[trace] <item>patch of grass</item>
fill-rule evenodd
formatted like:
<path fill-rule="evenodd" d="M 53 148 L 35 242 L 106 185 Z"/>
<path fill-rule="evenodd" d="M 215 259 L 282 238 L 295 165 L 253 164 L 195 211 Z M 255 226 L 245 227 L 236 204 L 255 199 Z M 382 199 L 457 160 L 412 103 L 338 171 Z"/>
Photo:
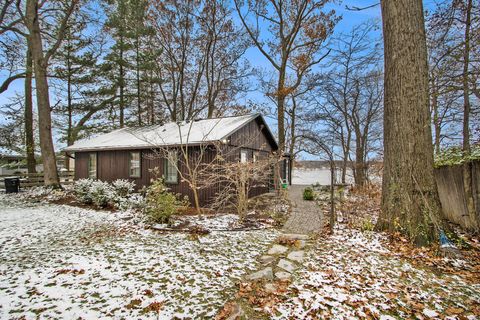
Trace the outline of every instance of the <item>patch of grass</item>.
<path fill-rule="evenodd" d="M 130 301 L 125 307 L 130 310 L 133 309 L 138 309 L 142 302 L 142 300 L 138 299 L 134 299 Z"/>

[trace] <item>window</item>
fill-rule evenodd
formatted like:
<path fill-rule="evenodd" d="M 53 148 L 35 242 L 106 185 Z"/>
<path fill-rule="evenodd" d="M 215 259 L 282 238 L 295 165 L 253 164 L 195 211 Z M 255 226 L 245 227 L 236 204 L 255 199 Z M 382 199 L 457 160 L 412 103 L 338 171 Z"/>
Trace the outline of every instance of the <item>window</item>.
<path fill-rule="evenodd" d="M 88 177 L 91 179 L 96 179 L 97 177 L 97 154 L 95 153 L 91 153 L 89 154 L 88 163 Z"/>
<path fill-rule="evenodd" d="M 168 157 L 165 159 L 164 166 L 164 174 L 165 182 L 168 183 L 178 183 L 178 174 L 177 170 L 178 156 L 176 152 L 177 151 L 169 151 Z"/>
<path fill-rule="evenodd" d="M 129 163 L 129 176 L 133 178 L 140 178 L 141 174 L 141 153 L 137 151 L 135 152 L 130 152 Z"/>
<path fill-rule="evenodd" d="M 240 162 L 242 163 L 246 163 L 248 160 L 248 151 L 243 149 L 240 152 Z"/>

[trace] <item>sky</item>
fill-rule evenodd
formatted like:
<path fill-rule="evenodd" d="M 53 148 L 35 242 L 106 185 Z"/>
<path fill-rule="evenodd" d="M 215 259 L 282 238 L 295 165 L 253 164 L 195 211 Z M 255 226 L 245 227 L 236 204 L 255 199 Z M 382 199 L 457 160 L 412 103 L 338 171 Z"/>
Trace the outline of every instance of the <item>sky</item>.
<path fill-rule="evenodd" d="M 348 32 L 357 25 L 371 19 L 381 19 L 380 6 L 378 5 L 368 9 L 360 11 L 355 11 L 347 10 L 346 6 L 352 7 L 355 6 L 365 7 L 375 3 L 375 0 L 361 1 L 356 1 L 349 0 L 330 5 L 342 18 L 338 23 L 335 28 L 334 34 L 339 35 L 337 34 Z M 257 48 L 253 47 L 246 52 L 245 57 L 253 67 L 263 69 L 270 69 L 271 67 L 269 63 L 263 55 L 259 52 Z M 23 83 L 20 79 L 11 84 L 8 91 L 0 95 L 0 106 L 8 103 L 10 98 L 18 94 L 23 94 Z M 252 100 L 256 102 L 263 102 L 267 101 L 263 93 L 259 91 L 252 91 L 247 94 L 246 100 Z M 276 131 L 276 125 L 272 119 L 267 120 L 273 131 Z M 0 69 L 0 82 L 2 82 L 5 76 Z M 56 142 L 57 148 L 62 148 L 64 144 Z M 53 104 L 55 98 L 51 92 L 51 99 Z M 0 123 L 6 121 L 1 115 Z"/>

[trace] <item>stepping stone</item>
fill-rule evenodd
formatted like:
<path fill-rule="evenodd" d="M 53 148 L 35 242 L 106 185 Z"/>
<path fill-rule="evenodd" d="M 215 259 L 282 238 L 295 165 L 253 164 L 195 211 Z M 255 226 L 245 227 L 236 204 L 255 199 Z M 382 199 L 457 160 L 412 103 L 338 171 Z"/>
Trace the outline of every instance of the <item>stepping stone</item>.
<path fill-rule="evenodd" d="M 306 241 L 304 240 L 296 240 L 294 246 L 299 249 L 303 249 L 305 247 L 306 243 Z"/>
<path fill-rule="evenodd" d="M 247 280 L 252 280 L 265 279 L 272 280 L 273 278 L 273 272 L 271 267 L 268 267 L 256 272 L 255 272 L 251 274 L 246 277 Z"/>
<path fill-rule="evenodd" d="M 270 255 L 277 255 L 285 253 L 288 249 L 288 248 L 282 245 L 275 244 L 268 250 L 267 254 Z"/>
<path fill-rule="evenodd" d="M 283 237 L 288 239 L 291 240 L 308 240 L 310 237 L 308 235 L 300 234 L 284 234 Z"/>
<path fill-rule="evenodd" d="M 265 291 L 269 293 L 275 292 L 276 290 L 277 289 L 275 284 L 271 283 L 266 283 L 265 286 Z"/>
<path fill-rule="evenodd" d="M 265 265 L 269 264 L 275 260 L 275 257 L 267 255 L 264 255 L 259 258 L 259 259 L 261 263 Z"/>
<path fill-rule="evenodd" d="M 304 258 L 304 251 L 292 251 L 287 255 L 287 259 L 298 263 L 302 263 Z"/>
<path fill-rule="evenodd" d="M 230 314 L 226 320 L 233 320 L 240 319 L 244 316 L 244 312 L 241 307 L 238 303 L 234 303 L 232 310 Z"/>
<path fill-rule="evenodd" d="M 290 261 L 289 261 L 285 259 L 281 259 L 278 264 L 277 266 L 282 269 L 289 272 L 290 273 L 294 272 L 296 268 L 295 264 Z"/>
<path fill-rule="evenodd" d="M 281 271 L 279 271 L 275 273 L 275 277 L 279 279 L 280 280 L 287 280 L 291 278 L 291 274 L 287 272 Z"/>

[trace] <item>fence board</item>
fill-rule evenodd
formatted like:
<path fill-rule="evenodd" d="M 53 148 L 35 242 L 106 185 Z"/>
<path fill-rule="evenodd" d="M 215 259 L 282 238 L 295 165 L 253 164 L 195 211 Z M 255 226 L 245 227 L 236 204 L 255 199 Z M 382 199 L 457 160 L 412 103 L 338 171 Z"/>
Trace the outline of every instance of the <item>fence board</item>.
<path fill-rule="evenodd" d="M 469 165 L 472 172 L 473 181 L 472 185 L 475 207 L 477 213 L 475 218 L 476 222 L 468 215 L 466 200 L 463 183 L 463 172 L 462 165 L 446 166 L 435 169 L 435 175 L 440 199 L 445 217 L 449 220 L 460 225 L 461 226 L 466 229 L 473 230 L 476 224 L 480 224 L 480 161 L 474 161 Z"/>
<path fill-rule="evenodd" d="M 0 175 L 0 187 L 3 188 L 5 187 L 4 182 L 5 177 L 11 177 L 13 176 L 21 178 L 20 185 L 21 188 L 25 187 L 44 186 L 44 173 L 21 173 L 23 174 L 9 175 Z M 63 171 L 58 173 L 59 179 L 61 184 L 72 184 L 74 180 L 74 171 Z"/>

